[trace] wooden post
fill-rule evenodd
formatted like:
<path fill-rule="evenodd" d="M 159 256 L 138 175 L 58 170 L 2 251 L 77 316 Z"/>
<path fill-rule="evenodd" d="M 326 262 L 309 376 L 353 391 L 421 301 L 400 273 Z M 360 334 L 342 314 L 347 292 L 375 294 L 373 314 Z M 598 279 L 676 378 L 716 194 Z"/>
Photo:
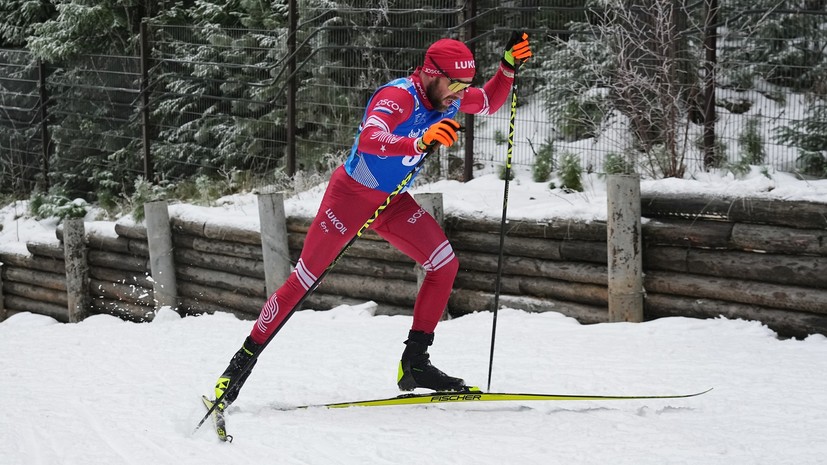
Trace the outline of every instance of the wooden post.
<path fill-rule="evenodd" d="M 444 227 L 444 218 L 443 193 L 422 193 L 416 195 L 415 198 L 424 211 L 430 213 L 441 227 Z M 415 267 L 415 271 L 417 278 L 417 289 L 421 288 L 425 276 L 425 272 L 422 266 L 416 263 Z M 448 315 L 448 311 L 443 313 L 443 318 Z"/>
<path fill-rule="evenodd" d="M 177 310 L 178 303 L 172 238 L 167 201 L 157 201 L 144 204 L 150 261 L 150 267 L 153 285 L 156 312 L 162 307 L 167 306 Z"/>
<path fill-rule="evenodd" d="M 87 316 L 90 302 L 89 293 L 89 277 L 87 257 L 88 253 L 85 241 L 85 227 L 83 219 L 76 218 L 65 220 L 63 229 L 64 257 L 66 280 L 68 322 L 73 323 L 81 321 Z"/>
<path fill-rule="evenodd" d="M 0 262 L 0 323 L 6 319 L 7 313 L 4 300 L 3 293 L 3 283 L 2 278 L 3 266 L 4 266 L 3 262 Z"/>
<path fill-rule="evenodd" d="M 607 179 L 608 213 L 607 231 L 608 265 L 608 310 L 610 322 L 624 321 L 633 322 L 643 322 L 643 289 L 641 239 L 641 216 L 640 183 L 639 174 L 630 175 L 610 175 Z"/>
<path fill-rule="evenodd" d="M 258 194 L 258 204 L 260 220 L 261 238 L 265 277 L 265 285 L 268 296 L 273 294 L 287 279 L 291 271 L 291 267 L 284 204 L 284 198 L 282 193 Z"/>

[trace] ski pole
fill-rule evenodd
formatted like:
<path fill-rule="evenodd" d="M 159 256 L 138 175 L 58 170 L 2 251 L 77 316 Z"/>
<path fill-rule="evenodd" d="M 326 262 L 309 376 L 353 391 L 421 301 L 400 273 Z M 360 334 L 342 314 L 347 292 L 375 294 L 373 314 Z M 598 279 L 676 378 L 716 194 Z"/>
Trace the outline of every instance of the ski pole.
<path fill-rule="evenodd" d="M 514 136 L 517 100 L 517 66 L 514 70 L 509 128 L 508 144 L 505 168 L 505 178 L 502 214 L 499 243 L 498 260 L 495 287 L 492 330 L 489 363 L 487 387 L 486 391 L 490 391 L 492 374 L 494 352 L 499 300 L 503 267 L 505 230 L 506 223 L 508 199 Z"/>
<path fill-rule="evenodd" d="M 357 239 L 368 229 L 381 213 L 390 203 L 405 187 L 415 174 L 420 170 L 428 155 L 431 154 L 435 146 L 433 146 L 423 154 L 422 158 L 418 161 L 411 171 L 403 178 L 393 192 L 390 193 L 386 199 L 374 212 L 371 216 L 360 228 L 352 239 L 343 247 L 335 258 L 313 283 L 276 328 L 268 337 L 262 345 L 260 350 L 250 358 L 241 371 L 239 379 L 251 369 L 253 364 L 266 347 L 295 312 L 304 302 L 317 288 L 339 260 Z M 215 401 L 204 416 L 198 423 L 193 433 L 197 432 L 198 430 L 217 407 L 230 389 L 223 392 Z"/>

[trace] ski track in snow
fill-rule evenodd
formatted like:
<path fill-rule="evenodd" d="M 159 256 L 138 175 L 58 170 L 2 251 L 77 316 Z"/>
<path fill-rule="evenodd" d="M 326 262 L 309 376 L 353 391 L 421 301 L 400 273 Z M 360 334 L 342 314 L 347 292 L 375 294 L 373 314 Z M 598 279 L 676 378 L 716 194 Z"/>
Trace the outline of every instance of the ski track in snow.
<path fill-rule="evenodd" d="M 208 422 L 193 435 L 193 429 L 205 412 L 200 401 L 253 325 L 226 313 L 185 318 L 165 317 L 149 324 L 134 324 L 99 314 L 73 326 L 24 312 L 0 324 L 0 370 L 4 375 L 5 414 L 0 417 L 0 456 L 4 465 L 41 464 L 201 464 L 208 463 L 353 464 L 444 463 L 467 464 L 818 464 L 827 456 L 827 378 L 827 338 L 816 335 L 803 340 L 781 340 L 758 322 L 669 318 L 638 324 L 623 323 L 584 325 L 556 313 L 532 314 L 517 310 L 502 310 L 498 322 L 492 391 L 611 395 L 682 394 L 715 387 L 710 393 L 691 399 L 457 404 L 418 406 L 280 411 L 277 407 L 387 397 L 398 394 L 395 385 L 396 365 L 411 318 L 366 315 L 358 308 L 344 306 L 327 312 L 299 311 L 265 352 L 237 402 L 228 410 L 228 432 L 236 438 L 231 445 L 219 442 Z M 487 377 L 491 314 L 479 313 L 441 323 L 431 352 L 435 365 L 482 387 Z"/>

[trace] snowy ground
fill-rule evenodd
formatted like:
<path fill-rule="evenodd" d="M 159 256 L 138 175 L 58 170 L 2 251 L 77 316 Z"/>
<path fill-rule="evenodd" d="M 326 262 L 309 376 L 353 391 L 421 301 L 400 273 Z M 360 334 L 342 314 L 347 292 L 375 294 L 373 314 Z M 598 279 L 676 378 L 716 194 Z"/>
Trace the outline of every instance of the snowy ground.
<path fill-rule="evenodd" d="M 827 458 L 827 337 L 816 335 L 803 340 L 783 340 L 757 322 L 671 318 L 638 324 L 603 324 L 584 326 L 558 314 L 530 314 L 511 309 L 500 313 L 492 390 L 591 395 L 680 394 L 715 388 L 699 398 L 672 400 L 484 404 L 332 410 L 278 411 L 274 407 L 396 396 L 396 366 L 410 323 L 410 317 L 370 317 L 364 308 L 343 307 L 327 312 L 300 311 L 262 356 L 256 370 L 227 418 L 234 443 L 221 444 L 207 426 L 193 435 L 193 428 L 204 413 L 198 397 L 207 392 L 253 325 L 227 314 L 184 318 L 163 312 L 150 324 L 134 324 L 98 314 L 78 324 L 60 324 L 47 317 L 22 312 L 0 323 L 0 370 L 5 411 L 0 418 L 0 465 L 59 464 L 384 464 L 654 464 L 822 464 Z M 688 193 L 827 201 L 827 180 L 799 181 L 786 173 L 772 172 L 770 179 L 756 170 L 742 179 L 726 173 L 699 174 L 694 179 L 643 181 L 643 193 Z M 511 185 L 508 218 L 606 220 L 605 180 L 596 175 L 587 176 L 584 193 L 567 194 L 532 181 L 525 171 Z M 480 386 L 486 383 L 492 316 L 486 311 L 439 324 L 432 356 L 438 367 Z M 465 184 L 445 181 L 417 187 L 413 192 L 443 192 L 446 214 L 500 217 L 502 205 L 502 182 L 489 175 Z M 26 201 L 0 208 L 0 248 L 22 248 L 26 239 L 54 240 L 55 220 L 36 221 L 26 216 Z M 257 228 L 258 213 L 254 195 L 225 197 L 212 208 L 173 205 L 174 215 L 207 215 L 215 220 Z M 286 200 L 288 215 L 313 215 L 324 191 L 321 186 Z"/>
<path fill-rule="evenodd" d="M 601 324 L 585 326 L 558 314 L 533 314 L 507 309 L 500 313 L 492 389 L 573 394 L 681 394 L 714 387 L 714 391 L 697 398 L 674 400 L 507 403 L 280 411 L 276 407 L 395 395 L 396 366 L 410 322 L 409 317 L 371 317 L 364 308 L 342 307 L 326 312 L 300 311 L 265 352 L 242 394 L 228 415 L 228 431 L 236 437 L 232 444 L 220 443 L 207 425 L 193 435 L 194 426 L 204 413 L 200 401 L 252 325 L 227 314 L 183 318 L 164 312 L 151 324 L 134 324 L 98 314 L 79 324 L 60 324 L 47 317 L 22 313 L 0 324 L 0 370 L 3 374 L 4 415 L 0 416 L 0 456 L 4 465 L 55 464 L 410 464 L 414 463 L 493 464 L 819 464 L 827 458 L 827 338 L 819 335 L 802 340 L 782 340 L 756 322 L 670 318 L 639 324 Z M 478 313 L 441 323 L 432 356 L 438 367 L 481 385 L 486 384 L 491 313 Z"/>

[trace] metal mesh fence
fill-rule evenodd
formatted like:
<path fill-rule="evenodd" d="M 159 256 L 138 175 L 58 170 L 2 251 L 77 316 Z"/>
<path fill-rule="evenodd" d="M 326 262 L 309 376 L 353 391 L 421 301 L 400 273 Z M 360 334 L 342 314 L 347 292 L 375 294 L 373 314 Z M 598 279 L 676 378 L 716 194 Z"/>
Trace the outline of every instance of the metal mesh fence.
<path fill-rule="evenodd" d="M 231 178 L 251 172 L 257 186 L 283 177 L 293 138 L 297 169 L 318 173 L 343 162 L 368 98 L 377 87 L 391 79 L 409 74 L 421 63 L 427 46 L 443 36 L 465 40 L 474 51 L 479 66 L 475 83 L 480 86 L 496 71 L 506 40 L 515 27 L 529 30 L 536 56 L 521 72 L 513 161 L 519 168 L 530 169 L 537 154 L 552 147 L 557 160 L 568 152 L 579 159 L 584 170 L 602 172 L 613 155 L 632 155 L 646 161 L 629 130 L 632 118 L 621 111 L 603 115 L 593 104 L 615 98 L 616 89 L 572 93 L 574 105 L 559 115 L 560 70 L 569 68 L 575 55 L 560 53 L 564 46 L 598 33 L 595 28 L 572 30 L 572 21 L 586 22 L 588 10 L 564 1 L 477 2 L 477 11 L 469 11 L 467 2 L 440 0 L 423 7 L 414 1 L 398 0 L 380 8 L 302 8 L 296 36 L 295 73 L 289 67 L 287 26 L 266 30 L 148 24 L 147 94 L 143 94 L 140 55 L 85 56 L 68 66 L 51 65 L 40 90 L 37 62 L 24 50 L 0 50 L 0 174 L 4 193 L 31 190 L 37 182 L 72 180 L 79 192 L 124 191 L 152 165 L 157 182 L 202 176 Z M 762 158 L 754 163 L 783 170 L 824 174 L 801 158 L 808 153 L 824 159 L 824 150 L 801 133 L 827 126 L 811 109 L 827 96 L 826 34 L 827 12 L 763 11 L 733 14 L 719 21 L 716 72 L 716 152 L 733 166 L 758 150 Z M 696 7 L 688 10 L 680 34 L 687 47 L 676 66 L 693 77 L 680 99 L 686 116 L 677 131 L 688 172 L 705 169 L 703 110 L 703 15 Z M 474 118 L 473 157 L 475 174 L 496 171 L 506 156 L 508 107 L 493 116 Z M 455 176 L 469 142 L 461 140 L 429 168 L 433 176 Z M 792 38 L 773 33 L 771 29 L 787 21 L 803 32 Z M 44 96 L 48 96 L 48 126 L 40 123 Z M 295 97 L 295 125 L 289 124 L 289 97 Z M 594 51 L 592 69 L 602 66 L 597 59 L 606 55 Z M 141 119 L 145 96 L 149 125 Z M 816 126 L 799 124 L 809 117 Z M 294 95 L 289 80 L 296 78 Z M 146 146 L 152 160 L 144 160 Z M 581 79 L 575 72 L 569 81 Z"/>
<path fill-rule="evenodd" d="M 0 50 L 0 183 L 3 187 L 0 193 L 26 194 L 33 189 L 39 175 L 42 171 L 42 135 L 39 124 L 40 95 L 38 89 L 39 69 L 28 52 L 15 50 Z"/>

